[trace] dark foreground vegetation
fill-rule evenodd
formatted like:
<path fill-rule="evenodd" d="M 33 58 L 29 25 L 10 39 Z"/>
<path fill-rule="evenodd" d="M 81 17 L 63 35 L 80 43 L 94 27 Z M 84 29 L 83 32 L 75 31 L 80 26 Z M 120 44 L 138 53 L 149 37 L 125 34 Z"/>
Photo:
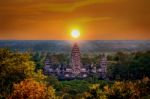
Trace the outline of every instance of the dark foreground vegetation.
<path fill-rule="evenodd" d="M 42 74 L 43 63 L 45 56 L 40 53 L 27 53 L 13 52 L 7 49 L 0 49 L 0 99 L 57 99 L 150 99 L 150 62 L 150 51 L 144 52 L 140 52 L 128 53 L 118 52 L 113 55 L 108 55 L 108 60 L 109 62 L 107 75 L 109 80 L 100 80 L 94 75 L 83 80 L 60 81 L 56 77 L 50 76 L 46 76 Z M 82 60 L 83 64 L 90 64 L 92 61 L 94 64 L 94 66 L 97 66 L 98 60 L 98 56 L 93 56 L 83 55 Z M 58 58 L 58 62 L 67 63 L 68 61 L 68 57 L 62 54 L 54 56 Z"/>

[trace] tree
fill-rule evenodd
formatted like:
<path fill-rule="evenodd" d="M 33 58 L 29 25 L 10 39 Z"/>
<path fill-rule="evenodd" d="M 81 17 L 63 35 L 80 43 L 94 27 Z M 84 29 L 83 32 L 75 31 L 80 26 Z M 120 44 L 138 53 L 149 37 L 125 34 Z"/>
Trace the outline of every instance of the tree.
<path fill-rule="evenodd" d="M 84 96 L 87 98 L 85 99 L 108 99 L 106 96 L 99 87 L 99 84 L 93 84 L 90 86 L 90 90 L 87 92 L 86 92 Z"/>
<path fill-rule="evenodd" d="M 133 78 L 134 76 L 135 79 L 139 79 L 140 77 L 140 79 L 144 77 L 145 76 L 150 77 L 150 71 L 149 73 L 150 69 L 150 60 L 149 62 L 150 58 L 150 51 L 146 51 L 148 52 L 139 52 L 135 53 L 134 57 L 130 64 L 130 72 Z"/>
<path fill-rule="evenodd" d="M 10 99 L 53 99 L 57 98 L 55 96 L 55 90 L 50 86 L 46 86 L 46 84 L 38 82 L 31 78 L 27 79 L 24 79 L 26 80 L 22 81 L 18 84 L 14 84 L 14 87 L 13 85 L 14 90 L 9 98 Z"/>
<path fill-rule="evenodd" d="M 61 91 L 62 87 L 63 87 L 61 82 L 59 81 L 58 80 L 55 76 L 49 76 L 45 79 L 47 83 L 48 84 L 55 88 L 57 92 L 58 91 Z"/>
<path fill-rule="evenodd" d="M 13 84 L 14 83 L 18 82 L 28 77 L 29 77 L 33 76 L 34 72 L 34 63 L 29 59 L 31 59 L 29 54 L 25 53 L 23 53 L 13 52 L 7 49 L 0 49 L 0 96 L 5 97 L 7 97 L 11 91 L 11 88 Z"/>
<path fill-rule="evenodd" d="M 90 83 L 95 84 L 93 83 L 98 83 L 98 75 L 91 73 L 85 80 L 89 82 Z"/>
<path fill-rule="evenodd" d="M 145 76 L 150 77 L 150 60 L 149 62 L 150 58 L 150 51 L 146 51 L 148 52 L 141 52 L 129 53 L 129 54 L 121 52 L 117 52 L 114 57 L 115 57 L 114 59 L 108 67 L 108 72 L 107 72 L 110 78 L 122 80 L 133 79 L 141 79 Z"/>
<path fill-rule="evenodd" d="M 61 90 L 63 94 L 63 96 L 70 94 L 69 95 L 69 96 L 74 97 L 75 97 L 79 94 L 83 93 L 89 90 L 89 83 L 83 80 L 73 80 L 71 81 L 62 81 L 62 86 L 63 86 Z"/>
<path fill-rule="evenodd" d="M 40 54 L 42 53 L 38 52 L 36 52 L 32 54 L 32 59 L 35 63 L 36 69 L 35 67 L 36 70 L 41 69 L 42 69 L 44 65 L 44 61 L 45 57 Z"/>
<path fill-rule="evenodd" d="M 104 88 L 102 94 L 103 92 L 103 95 L 107 96 L 107 99 L 149 99 L 150 95 L 149 97 L 150 91 L 150 79 L 147 77 L 143 78 L 142 80 L 132 81 L 114 81 L 116 82 L 112 85 L 111 86 L 107 85 Z"/>

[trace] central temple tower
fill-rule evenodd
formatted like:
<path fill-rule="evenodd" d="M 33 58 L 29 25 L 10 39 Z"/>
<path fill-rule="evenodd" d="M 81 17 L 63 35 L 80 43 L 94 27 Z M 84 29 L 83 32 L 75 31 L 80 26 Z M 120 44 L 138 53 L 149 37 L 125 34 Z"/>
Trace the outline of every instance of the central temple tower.
<path fill-rule="evenodd" d="M 81 64 L 82 66 L 81 61 L 81 55 L 79 47 L 77 43 L 78 42 L 75 42 L 72 49 L 71 56 L 71 67 L 73 72 L 72 72 L 76 77 L 79 73 L 80 75 L 81 69 Z"/>

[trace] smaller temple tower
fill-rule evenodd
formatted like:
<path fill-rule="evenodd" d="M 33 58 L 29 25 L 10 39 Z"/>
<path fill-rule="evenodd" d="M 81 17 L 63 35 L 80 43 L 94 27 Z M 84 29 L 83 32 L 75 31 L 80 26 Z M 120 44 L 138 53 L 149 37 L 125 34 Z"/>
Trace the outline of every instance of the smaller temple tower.
<path fill-rule="evenodd" d="M 47 75 L 52 74 L 56 74 L 56 72 L 60 71 L 56 69 L 59 67 L 58 62 L 58 60 L 56 59 L 57 58 L 49 54 L 47 54 L 47 55 L 44 62 L 45 66 L 44 67 L 44 74 L 49 74 Z"/>
<path fill-rule="evenodd" d="M 82 66 L 81 61 L 81 56 L 79 47 L 77 43 L 74 43 L 71 54 L 71 66 L 73 75 L 77 76 L 77 75 L 81 73 L 81 64 Z"/>
<path fill-rule="evenodd" d="M 106 79 L 107 67 L 107 59 L 106 55 L 103 54 L 100 61 L 101 73 L 101 75 L 102 79 Z"/>
<path fill-rule="evenodd" d="M 44 74 L 49 74 L 49 71 L 52 66 L 52 62 L 49 54 L 48 53 L 44 62 L 45 66 L 44 67 Z"/>

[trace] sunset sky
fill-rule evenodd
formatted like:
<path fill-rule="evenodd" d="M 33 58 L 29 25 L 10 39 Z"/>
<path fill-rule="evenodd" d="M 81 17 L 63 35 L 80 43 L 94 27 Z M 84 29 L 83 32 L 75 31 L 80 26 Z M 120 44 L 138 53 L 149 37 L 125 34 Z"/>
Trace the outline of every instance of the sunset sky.
<path fill-rule="evenodd" d="M 150 0 L 0 0 L 0 40 L 58 40 L 68 40 L 72 39 L 70 35 L 71 30 L 76 29 L 80 30 L 81 34 L 80 40 L 150 40 Z"/>

